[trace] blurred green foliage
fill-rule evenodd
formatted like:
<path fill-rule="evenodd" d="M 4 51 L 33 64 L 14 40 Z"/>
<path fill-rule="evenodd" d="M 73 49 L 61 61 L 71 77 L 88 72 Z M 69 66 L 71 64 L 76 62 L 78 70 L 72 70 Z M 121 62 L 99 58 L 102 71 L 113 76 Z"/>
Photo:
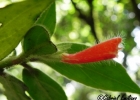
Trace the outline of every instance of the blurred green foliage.
<path fill-rule="evenodd" d="M 135 36 L 131 34 L 134 29 L 135 28 L 139 26 L 140 22 L 140 1 L 138 0 L 56 0 L 56 10 L 57 24 L 56 28 L 55 33 L 52 38 L 52 41 L 56 43 L 63 42 L 73 42 L 86 43 L 94 45 L 95 44 L 97 40 L 102 41 L 111 36 L 116 36 L 119 34 L 123 35 L 125 39 L 124 40 L 124 46 L 123 53 L 125 54 L 123 60 L 123 65 L 127 68 L 128 72 L 132 73 L 134 77 L 132 77 L 138 84 L 139 86 L 140 82 L 140 70 L 139 68 L 133 72 L 129 66 L 133 67 L 133 63 L 132 66 L 128 64 L 129 59 L 127 58 L 131 58 L 137 55 L 140 56 L 140 48 L 138 48 L 138 42 L 133 41 L 136 37 Z M 64 87 L 65 90 L 67 94 L 70 99 L 68 100 L 92 100 L 97 99 L 96 97 L 100 94 L 102 93 L 109 94 L 117 96 L 117 95 L 121 93 L 116 92 L 112 93 L 109 91 L 96 90 L 85 86 L 75 82 L 62 77 L 61 76 L 60 74 L 47 67 L 47 69 L 45 65 L 38 65 L 42 67 L 35 66 L 40 69 L 45 73 L 46 73 Z M 11 74 L 15 73 L 16 71 L 18 76 L 14 75 L 20 79 L 21 79 L 21 68 L 15 70 L 11 68 L 7 70 L 10 70 Z M 6 1 L 6 4 L 8 4 L 14 0 L 1 0 L 0 1 L 1 2 Z M 135 63 L 138 68 L 140 65 L 139 63 Z M 1 5 L 0 5 L 1 8 L 3 6 Z M 134 53 L 134 49 L 135 47 L 135 51 Z M 68 92 L 73 91 L 70 93 Z"/>
<path fill-rule="evenodd" d="M 80 42 L 87 43 L 87 42 L 93 44 L 95 40 L 93 34 L 91 30 L 92 28 L 96 31 L 96 35 L 97 35 L 100 41 L 105 38 L 111 37 L 110 36 L 110 34 L 115 34 L 112 36 L 115 36 L 119 34 L 121 34 L 125 35 L 125 38 L 129 38 L 129 42 L 130 40 L 133 44 L 132 46 L 134 47 L 133 37 L 131 37 L 131 33 L 134 28 L 139 25 L 139 22 L 133 9 L 133 5 L 129 2 L 127 2 L 124 0 L 79 0 L 71 0 L 76 4 L 76 8 L 70 0 L 56 0 L 57 10 L 56 8 L 57 16 L 57 24 L 56 31 L 54 37 L 57 42 L 68 41 Z M 94 21 L 95 27 L 92 27 L 86 21 L 88 20 L 81 18 L 80 12 L 81 13 L 87 18 L 92 17 Z M 90 11 L 90 6 L 88 5 L 88 1 L 92 1 L 93 8 L 92 11 L 92 15 L 91 17 L 89 13 Z M 79 10 L 76 9 L 78 8 Z"/>

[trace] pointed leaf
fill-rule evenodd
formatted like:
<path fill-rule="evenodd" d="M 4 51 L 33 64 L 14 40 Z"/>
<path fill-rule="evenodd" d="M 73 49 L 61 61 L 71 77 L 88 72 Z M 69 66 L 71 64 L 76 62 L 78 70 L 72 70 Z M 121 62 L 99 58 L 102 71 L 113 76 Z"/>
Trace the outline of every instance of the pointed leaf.
<path fill-rule="evenodd" d="M 0 22 L 2 25 L 0 27 L 0 60 L 7 56 L 18 44 L 23 37 L 26 33 L 29 30 L 36 20 L 44 10 L 48 8 L 47 7 L 55 1 L 53 0 L 24 0 L 24 1 L 12 4 L 0 9 Z"/>
<path fill-rule="evenodd" d="M 55 7 L 55 3 L 53 3 L 48 9 L 44 11 L 38 19 L 36 23 L 36 24 L 40 24 L 45 28 L 46 28 L 50 35 L 50 37 L 53 33 L 55 28 L 56 20 L 56 16 Z"/>
<path fill-rule="evenodd" d="M 116 91 L 125 92 L 129 92 L 136 93 L 140 94 L 140 89 L 132 80 L 129 76 L 126 71 L 121 64 L 118 63 L 112 60 L 108 60 L 110 61 L 105 61 L 93 63 L 85 64 L 68 64 L 60 62 L 47 62 L 46 60 L 46 64 L 47 64 L 54 69 L 63 75 L 64 75 L 69 78 L 84 84 L 88 86 L 90 86 L 94 88 L 106 90 Z M 73 53 L 75 49 L 75 52 L 79 51 L 80 47 L 81 49 L 81 50 L 86 47 L 86 46 L 75 44 L 71 44 L 71 47 L 66 51 Z M 59 45 L 58 47 L 62 47 L 61 48 L 67 45 L 70 45 L 70 43 L 66 44 Z"/>
<path fill-rule="evenodd" d="M 28 91 L 30 95 L 31 95 L 34 100 L 67 100 L 67 98 L 64 92 L 60 86 L 53 80 L 45 74 L 37 69 L 32 69 L 32 71 L 27 71 L 29 70 L 24 69 L 23 74 L 23 79 L 25 83 L 28 87 Z"/>
<path fill-rule="evenodd" d="M 23 48 L 25 53 L 28 52 L 30 52 L 30 54 L 39 55 L 44 55 L 51 54 L 57 51 L 55 46 L 50 40 L 49 34 L 48 33 L 44 27 L 37 25 L 33 27 L 29 30 L 24 38 L 23 44 Z"/>
<path fill-rule="evenodd" d="M 30 98 L 25 95 L 25 90 L 26 88 L 24 84 L 20 81 L 19 80 L 12 76 L 6 75 L 2 76 L 0 76 L 0 84 L 1 82 L 4 88 L 4 93 L 6 96 L 8 100 L 32 100 Z"/>

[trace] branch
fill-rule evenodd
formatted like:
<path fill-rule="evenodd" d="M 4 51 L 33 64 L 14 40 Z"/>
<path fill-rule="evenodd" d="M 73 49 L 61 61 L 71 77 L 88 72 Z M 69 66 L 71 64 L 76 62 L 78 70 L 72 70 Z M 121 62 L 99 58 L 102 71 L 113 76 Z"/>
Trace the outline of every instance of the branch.
<path fill-rule="evenodd" d="M 88 19 L 87 16 L 84 15 L 81 11 L 76 5 L 77 4 L 72 1 L 74 0 L 71 0 L 72 3 L 74 7 L 78 12 L 79 13 L 79 17 L 84 20 L 87 22 L 87 19 Z M 85 19 L 86 19 L 86 20 L 85 20 Z"/>
<path fill-rule="evenodd" d="M 125 56 L 124 57 L 123 65 L 126 69 L 128 67 L 126 63 L 127 61 L 128 52 L 127 54 L 124 50 L 123 52 Z"/>
<path fill-rule="evenodd" d="M 24 61 L 26 57 L 24 54 L 22 54 L 16 57 L 13 57 L 13 56 L 5 59 L 1 61 L 0 62 L 0 69 L 11 67 L 11 66 L 19 64 L 23 62 L 24 62 Z"/>
<path fill-rule="evenodd" d="M 94 0 L 88 0 L 89 8 L 90 6 L 89 15 L 90 15 L 88 21 L 89 25 L 91 26 L 91 30 L 95 38 L 97 44 L 98 42 L 99 44 L 99 41 L 95 31 L 95 27 L 93 15 L 93 6 L 92 1 Z"/>
<path fill-rule="evenodd" d="M 99 41 L 99 40 L 96 33 L 94 24 L 93 13 L 93 9 L 92 0 L 88 0 L 88 3 L 90 8 L 89 12 L 89 16 L 86 16 L 86 15 L 82 13 L 81 9 L 80 9 L 77 7 L 75 2 L 72 1 L 74 0 L 71 0 L 72 3 L 74 7 L 77 11 L 79 14 L 79 18 L 81 18 L 83 20 L 90 26 L 91 30 L 92 33 L 96 41 L 97 44 Z"/>
<path fill-rule="evenodd" d="M 137 6 L 137 4 L 135 0 L 131 0 L 133 8 L 137 18 L 139 21 L 140 23 L 140 11 Z"/>

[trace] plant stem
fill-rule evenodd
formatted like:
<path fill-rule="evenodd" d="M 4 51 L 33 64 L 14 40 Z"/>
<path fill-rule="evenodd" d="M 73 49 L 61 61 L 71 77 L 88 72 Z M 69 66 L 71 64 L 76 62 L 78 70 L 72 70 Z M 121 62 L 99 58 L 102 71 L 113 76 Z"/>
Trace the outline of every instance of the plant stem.
<path fill-rule="evenodd" d="M 1 61 L 0 62 L 0 69 L 7 68 L 17 64 L 19 64 L 25 61 L 26 56 L 23 52 L 22 54 L 16 57 L 10 57 Z"/>
<path fill-rule="evenodd" d="M 57 55 L 57 53 L 54 55 L 43 55 L 45 56 L 41 55 L 43 56 L 35 55 L 30 55 L 30 52 L 27 53 L 23 53 L 18 56 L 14 57 L 13 56 L 8 58 L 1 61 L 0 62 L 0 69 L 11 67 L 11 66 L 19 64 L 23 65 L 28 61 L 26 60 L 30 61 L 34 61 L 32 62 L 37 61 L 41 61 L 39 62 L 46 61 L 51 61 L 49 62 L 56 61 L 60 61 L 61 59 L 60 60 L 61 56 L 59 55 L 62 55 L 58 53 Z"/>

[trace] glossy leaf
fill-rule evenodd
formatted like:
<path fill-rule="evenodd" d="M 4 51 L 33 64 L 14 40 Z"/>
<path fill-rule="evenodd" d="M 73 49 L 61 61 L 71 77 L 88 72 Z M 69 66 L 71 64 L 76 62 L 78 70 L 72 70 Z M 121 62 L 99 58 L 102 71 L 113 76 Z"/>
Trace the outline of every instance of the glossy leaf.
<path fill-rule="evenodd" d="M 23 48 L 25 53 L 28 52 L 30 52 L 30 54 L 39 55 L 44 55 L 51 54 L 57 51 L 55 46 L 50 40 L 50 38 L 48 32 L 44 27 L 37 25 L 33 27 L 29 30 L 24 38 L 23 44 Z"/>
<path fill-rule="evenodd" d="M 55 1 L 53 0 L 24 0 L 24 1 L 12 4 L 0 9 L 0 22 L 2 25 L 0 27 L 0 60 L 7 56 L 18 44 L 26 33 L 31 27 L 40 15 L 47 7 Z"/>
<path fill-rule="evenodd" d="M 54 69 L 63 75 L 71 79 L 91 87 L 99 89 L 115 91 L 125 92 L 140 93 L 140 89 L 132 80 L 129 76 L 126 71 L 121 64 L 118 63 L 112 60 L 107 60 L 109 61 L 95 62 L 97 63 L 79 64 L 70 64 L 59 62 L 47 62 L 46 60 L 46 64 L 47 64 Z M 82 49 L 86 48 L 86 46 L 82 45 L 66 43 L 67 44 L 61 44 L 57 46 L 61 48 L 60 50 L 62 50 L 64 46 L 70 45 L 68 46 L 70 46 L 67 52 L 72 53 L 79 51 L 80 47 L 82 51 Z"/>
<path fill-rule="evenodd" d="M 53 80 L 45 74 L 37 69 L 33 69 L 30 71 L 29 71 L 25 69 L 23 71 L 23 79 L 25 83 L 28 87 L 28 92 L 34 100 L 67 100 L 67 98 L 64 92 L 60 86 Z"/>
<path fill-rule="evenodd" d="M 55 4 L 54 2 L 51 6 L 50 4 L 50 7 L 42 13 L 40 17 L 38 19 L 36 23 L 37 24 L 41 24 L 45 29 L 46 27 L 46 29 L 51 37 L 52 33 L 53 34 L 55 28 L 56 20 L 56 15 L 55 8 Z"/>
<path fill-rule="evenodd" d="M 25 96 L 25 91 L 27 87 L 20 81 L 14 77 L 12 76 L 6 75 L 2 75 L 4 76 L 0 76 L 0 83 L 3 85 L 4 89 L 4 93 L 6 96 L 8 100 L 31 100 L 29 97 L 28 98 L 26 94 Z"/>

